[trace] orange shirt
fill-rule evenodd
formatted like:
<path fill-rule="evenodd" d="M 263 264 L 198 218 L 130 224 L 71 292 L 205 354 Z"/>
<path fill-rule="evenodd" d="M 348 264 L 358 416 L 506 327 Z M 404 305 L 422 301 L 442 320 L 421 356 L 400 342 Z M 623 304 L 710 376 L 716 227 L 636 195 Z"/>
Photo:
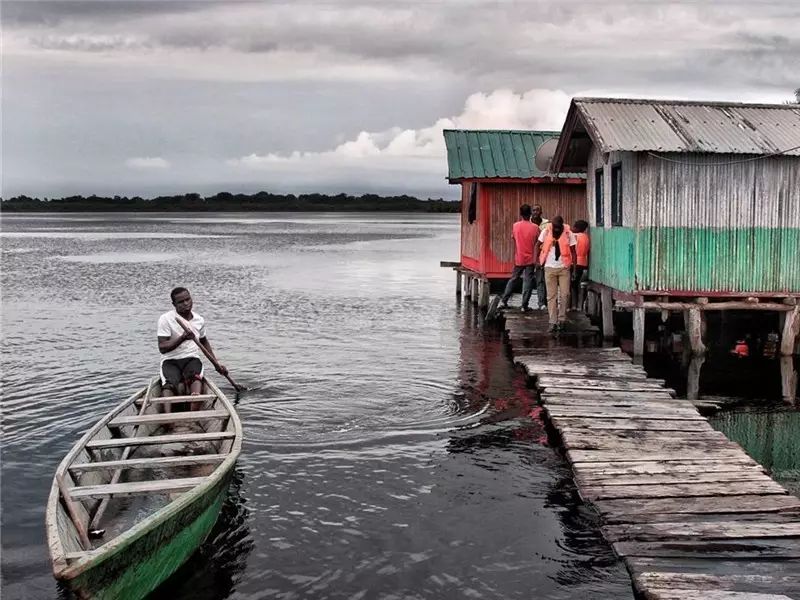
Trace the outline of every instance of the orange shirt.
<path fill-rule="evenodd" d="M 526 266 L 536 264 L 535 245 L 540 233 L 540 228 L 535 224 L 526 220 L 521 220 L 514 223 L 512 230 L 512 236 L 515 242 L 515 266 Z"/>
<path fill-rule="evenodd" d="M 576 244 L 577 266 L 589 267 L 589 260 L 590 240 L 588 235 L 584 232 L 574 234 L 576 238 Z"/>

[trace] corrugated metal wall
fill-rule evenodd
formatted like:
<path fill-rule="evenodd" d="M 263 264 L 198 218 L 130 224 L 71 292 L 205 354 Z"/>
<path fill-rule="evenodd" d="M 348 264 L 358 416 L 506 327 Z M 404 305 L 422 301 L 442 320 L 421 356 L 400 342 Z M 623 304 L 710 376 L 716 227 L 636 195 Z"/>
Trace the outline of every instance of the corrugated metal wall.
<path fill-rule="evenodd" d="M 561 215 L 569 225 L 576 220 L 587 218 L 584 186 L 575 184 L 521 184 L 482 184 L 482 193 L 486 195 L 490 219 L 489 238 L 484 255 L 483 272 L 499 276 L 508 276 L 513 268 L 514 244 L 511 238 L 511 231 L 513 224 L 519 218 L 519 209 L 522 204 L 541 205 L 545 218 L 551 219 L 557 215 Z"/>
<path fill-rule="evenodd" d="M 638 229 L 636 270 L 641 289 L 662 291 L 783 293 L 800 291 L 800 159 L 792 157 L 769 158 L 741 163 L 742 155 L 716 155 L 674 154 L 669 157 L 681 162 L 668 162 L 642 152 L 638 161 Z"/>
<path fill-rule="evenodd" d="M 595 172 L 603 166 L 605 228 L 590 229 L 592 244 L 590 277 L 594 281 L 625 291 L 640 290 L 703 293 L 800 293 L 800 157 L 778 157 L 742 162 L 743 155 L 667 154 L 678 163 L 661 160 L 647 153 L 612 152 L 605 158 L 593 148 L 589 156 L 586 201 L 591 223 L 595 223 Z M 623 227 L 611 227 L 611 166 L 621 162 L 623 170 Z"/>

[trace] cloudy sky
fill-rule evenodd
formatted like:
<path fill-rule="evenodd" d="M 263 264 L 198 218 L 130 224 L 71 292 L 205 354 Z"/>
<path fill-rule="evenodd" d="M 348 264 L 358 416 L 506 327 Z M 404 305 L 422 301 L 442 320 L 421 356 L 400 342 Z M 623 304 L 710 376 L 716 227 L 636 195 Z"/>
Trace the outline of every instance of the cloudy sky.
<path fill-rule="evenodd" d="M 236 191 L 395 193 L 455 197 L 457 191 L 447 184 L 442 128 L 560 128 L 572 95 L 602 95 L 773 102 L 788 100 L 800 83 L 800 4 L 797 0 L 593 1 L 372 0 L 270 1 L 2 1 L 2 193 L 54 197 L 73 193 L 152 196 L 161 193 Z"/>

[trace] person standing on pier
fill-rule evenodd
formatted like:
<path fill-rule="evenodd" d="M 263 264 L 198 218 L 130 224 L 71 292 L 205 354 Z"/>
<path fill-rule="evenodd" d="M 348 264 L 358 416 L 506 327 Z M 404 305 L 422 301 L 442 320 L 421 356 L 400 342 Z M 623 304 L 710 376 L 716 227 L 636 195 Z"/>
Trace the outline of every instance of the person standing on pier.
<path fill-rule="evenodd" d="M 537 291 L 537 296 L 540 310 L 547 305 L 547 295 L 543 268 L 537 263 L 535 272 L 535 276 Z M 532 207 L 531 222 L 535 223 L 542 231 L 550 225 L 550 221 L 543 217 L 542 206 L 537 204 Z"/>
<path fill-rule="evenodd" d="M 513 291 L 515 283 L 522 277 L 523 281 L 523 289 L 521 310 L 526 313 L 529 309 L 529 302 L 532 294 L 537 260 L 536 246 L 540 231 L 539 226 L 531 221 L 532 210 L 528 204 L 523 204 L 520 208 L 520 219 L 512 226 L 512 236 L 515 246 L 515 265 L 502 297 L 502 308 L 508 308 L 508 301 Z"/>
<path fill-rule="evenodd" d="M 584 220 L 578 220 L 573 224 L 572 231 L 576 240 L 576 261 L 572 276 L 572 292 L 571 305 L 578 310 L 582 309 L 583 299 L 581 295 L 581 283 L 588 273 L 590 245 L 590 241 L 588 233 L 588 222 Z"/>
<path fill-rule="evenodd" d="M 538 239 L 541 245 L 539 251 L 539 260 L 544 268 L 550 327 L 551 332 L 562 330 L 566 319 L 566 313 L 570 295 L 570 273 L 577 260 L 576 251 L 577 242 L 573 233 L 565 229 L 564 221 L 561 216 L 556 216 L 550 226 L 541 232 Z"/>

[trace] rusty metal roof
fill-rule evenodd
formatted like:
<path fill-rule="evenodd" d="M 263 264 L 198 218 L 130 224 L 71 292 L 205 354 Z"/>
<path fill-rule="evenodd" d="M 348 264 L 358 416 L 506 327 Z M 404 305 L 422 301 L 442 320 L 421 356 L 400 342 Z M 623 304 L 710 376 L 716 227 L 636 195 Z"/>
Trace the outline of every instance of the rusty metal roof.
<path fill-rule="evenodd" d="M 551 175 L 537 169 L 534 164 L 534 156 L 542 144 L 551 139 L 557 139 L 560 133 L 556 131 L 507 130 L 457 130 L 447 129 L 443 131 L 447 150 L 448 170 L 448 178 L 451 182 L 471 178 L 503 178 L 528 179 Z M 583 177 L 583 175 L 560 174 L 561 177 Z"/>
<path fill-rule="evenodd" d="M 800 157 L 800 105 L 785 104 L 781 105 L 704 102 L 594 98 L 574 98 L 573 104 L 591 137 L 603 152 L 618 151 L 643 151 L 744 154 L 771 154 L 780 153 Z"/>

